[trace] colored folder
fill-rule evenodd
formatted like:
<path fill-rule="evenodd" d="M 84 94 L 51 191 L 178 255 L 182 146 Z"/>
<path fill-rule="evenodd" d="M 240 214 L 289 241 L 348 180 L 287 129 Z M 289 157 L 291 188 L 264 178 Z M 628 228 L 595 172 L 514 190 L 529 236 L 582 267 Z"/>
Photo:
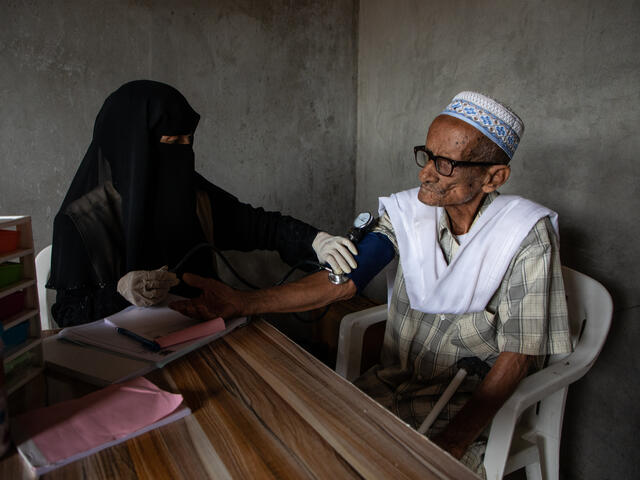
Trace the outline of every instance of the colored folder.
<path fill-rule="evenodd" d="M 174 421 L 191 413 L 189 408 L 184 405 L 182 395 L 163 391 L 142 376 L 123 383 L 109 386 L 80 398 L 37 409 L 14 418 L 11 424 L 12 437 L 20 453 L 38 476 L 54 469 Z"/>

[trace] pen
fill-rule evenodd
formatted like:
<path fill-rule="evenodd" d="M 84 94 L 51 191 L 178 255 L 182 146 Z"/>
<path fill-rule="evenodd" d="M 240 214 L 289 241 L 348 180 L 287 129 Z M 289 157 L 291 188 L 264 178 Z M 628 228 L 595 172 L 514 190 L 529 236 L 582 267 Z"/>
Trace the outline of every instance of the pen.
<path fill-rule="evenodd" d="M 156 342 L 143 337 L 131 331 L 121 327 L 116 327 L 117 332 L 139 342 L 146 348 L 154 352 L 158 352 L 162 348 Z"/>

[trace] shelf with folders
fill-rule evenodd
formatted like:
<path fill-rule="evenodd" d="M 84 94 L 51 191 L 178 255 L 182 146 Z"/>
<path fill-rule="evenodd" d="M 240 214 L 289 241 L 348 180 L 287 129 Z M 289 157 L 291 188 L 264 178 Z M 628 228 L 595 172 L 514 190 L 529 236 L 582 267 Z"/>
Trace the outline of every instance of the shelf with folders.
<path fill-rule="evenodd" d="M 3 358 L 7 394 L 11 394 L 43 371 L 43 360 L 41 336 L 41 328 L 36 280 L 35 257 L 31 221 L 30 216 L 0 216 L 0 317 L 2 340 L 4 345 Z"/>

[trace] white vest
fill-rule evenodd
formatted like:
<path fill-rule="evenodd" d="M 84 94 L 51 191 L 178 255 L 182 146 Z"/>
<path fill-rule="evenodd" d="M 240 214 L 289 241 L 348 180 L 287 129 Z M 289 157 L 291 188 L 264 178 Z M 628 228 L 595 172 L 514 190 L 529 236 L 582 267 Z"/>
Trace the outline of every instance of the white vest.
<path fill-rule="evenodd" d="M 525 237 L 537 222 L 545 216 L 549 216 L 556 233 L 558 233 L 557 213 L 519 196 L 503 195 L 496 197 L 461 240 L 460 246 L 450 264 L 447 263 L 438 241 L 438 219 L 445 213 L 443 208 L 425 205 L 417 199 L 419 187 L 384 197 L 379 197 L 379 211 L 388 213 L 396 235 L 406 286 L 411 308 L 427 313 L 445 313 L 458 314 L 482 311 L 496 292 L 511 261 Z"/>

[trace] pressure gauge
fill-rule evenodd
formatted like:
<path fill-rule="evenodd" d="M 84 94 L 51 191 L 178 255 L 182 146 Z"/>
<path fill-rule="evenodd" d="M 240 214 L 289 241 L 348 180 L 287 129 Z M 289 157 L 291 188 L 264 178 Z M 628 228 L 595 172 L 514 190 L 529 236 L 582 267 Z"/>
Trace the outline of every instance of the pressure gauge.
<path fill-rule="evenodd" d="M 361 212 L 356 218 L 353 223 L 353 227 L 359 229 L 364 229 L 368 227 L 372 223 L 374 219 L 370 212 Z"/>
<path fill-rule="evenodd" d="M 356 218 L 353 223 L 352 227 L 347 234 L 347 238 L 353 242 L 357 244 L 371 229 L 375 225 L 376 221 L 372 214 L 368 212 L 361 212 Z"/>
<path fill-rule="evenodd" d="M 346 236 L 352 242 L 356 244 L 360 242 L 365 235 L 376 225 L 376 219 L 368 212 L 361 212 L 355 219 L 352 226 Z M 331 283 L 338 285 L 347 282 L 350 278 L 345 274 L 337 274 L 332 271 L 331 268 L 326 265 L 322 267 L 329 272 L 329 279 Z"/>

